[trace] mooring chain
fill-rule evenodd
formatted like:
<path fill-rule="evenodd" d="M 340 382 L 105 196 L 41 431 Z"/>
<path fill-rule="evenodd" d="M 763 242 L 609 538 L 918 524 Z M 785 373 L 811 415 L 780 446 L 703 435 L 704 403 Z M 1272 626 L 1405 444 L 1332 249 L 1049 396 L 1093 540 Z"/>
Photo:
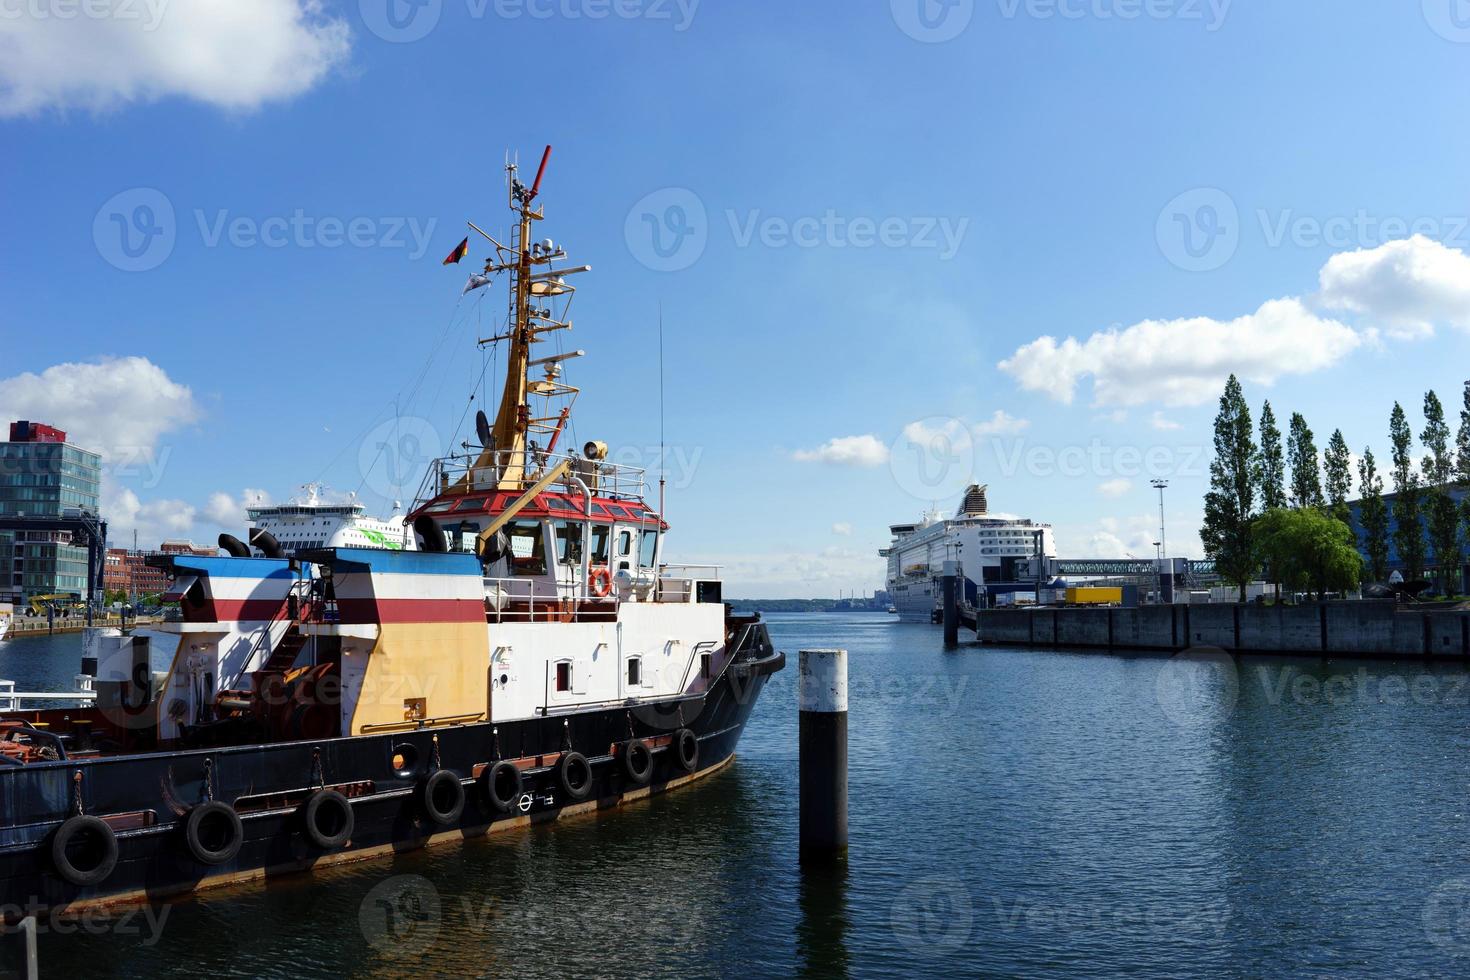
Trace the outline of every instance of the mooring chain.
<path fill-rule="evenodd" d="M 74 784 L 74 798 L 76 814 L 80 816 L 84 813 L 82 793 L 82 789 L 83 771 L 79 769 L 74 772 L 73 780 Z"/>
<path fill-rule="evenodd" d="M 569 719 L 564 719 L 564 725 L 562 751 L 572 751 L 572 745 L 569 727 Z"/>
<path fill-rule="evenodd" d="M 324 767 L 322 761 L 320 747 L 314 747 L 312 755 L 313 765 L 313 771 L 320 788 L 325 789 Z"/>
<path fill-rule="evenodd" d="M 439 737 L 436 732 L 432 737 L 432 755 L 433 769 L 437 771 L 442 768 L 440 749 Z"/>
<path fill-rule="evenodd" d="M 492 751 L 497 761 L 503 758 L 499 740 L 498 725 L 492 729 Z"/>
<path fill-rule="evenodd" d="M 205 798 L 206 802 L 213 802 L 214 798 L 213 773 L 213 758 L 207 758 L 204 760 L 205 778 Z"/>
<path fill-rule="evenodd" d="M 630 710 L 626 712 L 626 716 L 628 735 L 629 741 L 635 738 L 632 712 Z"/>

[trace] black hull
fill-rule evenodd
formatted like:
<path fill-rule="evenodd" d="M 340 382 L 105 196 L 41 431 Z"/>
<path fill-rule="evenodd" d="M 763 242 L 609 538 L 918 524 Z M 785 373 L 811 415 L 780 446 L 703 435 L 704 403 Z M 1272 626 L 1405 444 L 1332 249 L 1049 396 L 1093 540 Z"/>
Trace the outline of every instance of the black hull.
<path fill-rule="evenodd" d="M 484 723 L 306 742 L 166 752 L 0 769 L 0 915 L 9 920 L 37 911 L 146 900 L 483 835 L 611 807 L 696 780 L 728 764 L 769 675 L 784 666 L 784 655 L 772 652 L 762 659 L 732 663 L 706 695 L 640 706 L 619 705 L 496 725 Z M 78 886 L 59 876 L 51 856 L 51 843 L 61 823 L 76 814 L 76 786 L 81 785 L 82 812 L 113 824 L 120 853 L 114 870 L 100 884 Z M 533 764 L 523 770 L 524 790 L 532 797 L 506 813 L 498 812 L 476 776 L 500 759 L 554 758 L 567 750 L 583 754 L 592 765 L 592 789 L 582 800 L 567 797 L 553 764 Z M 244 842 L 235 858 L 218 866 L 203 865 L 188 851 L 184 827 L 189 810 L 211 798 L 236 807 L 244 825 Z M 355 826 L 348 843 L 336 849 L 317 848 L 306 835 L 303 800 L 324 786 L 350 796 Z M 466 800 L 462 816 L 450 825 L 429 819 L 420 788 L 428 775 L 441 768 L 453 772 L 464 786 Z M 614 749 L 634 736 L 655 743 L 652 781 L 642 786 L 629 777 Z M 689 728 L 698 738 L 698 761 L 692 773 L 680 767 L 674 747 L 659 745 L 679 728 Z M 395 770 L 395 755 L 407 764 Z"/>

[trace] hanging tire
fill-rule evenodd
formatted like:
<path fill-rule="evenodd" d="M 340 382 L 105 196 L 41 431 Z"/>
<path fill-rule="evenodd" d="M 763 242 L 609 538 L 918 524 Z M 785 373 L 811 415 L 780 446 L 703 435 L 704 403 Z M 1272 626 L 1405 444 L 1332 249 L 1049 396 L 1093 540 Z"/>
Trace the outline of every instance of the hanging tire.
<path fill-rule="evenodd" d="M 186 844 L 191 854 L 198 862 L 208 865 L 222 865 L 234 859 L 242 848 L 244 840 L 243 823 L 233 807 L 220 801 L 211 801 L 194 807 L 190 810 L 184 826 Z"/>
<path fill-rule="evenodd" d="M 687 773 L 695 772 L 698 764 L 699 752 L 699 745 L 697 736 L 690 729 L 684 728 L 676 732 L 673 739 L 673 748 L 677 765 Z"/>
<path fill-rule="evenodd" d="M 653 769 L 653 758 L 651 750 L 644 740 L 635 738 L 624 743 L 621 755 L 625 773 L 630 781 L 639 786 L 647 785 L 651 780 Z"/>
<path fill-rule="evenodd" d="M 568 752 L 561 757 L 556 766 L 558 780 L 562 789 L 570 799 L 579 801 L 584 799 L 590 794 L 592 787 L 592 768 L 585 756 L 576 752 Z"/>
<path fill-rule="evenodd" d="M 321 789 L 317 791 L 308 799 L 303 812 L 306 834 L 313 844 L 324 850 L 335 850 L 346 844 L 351 837 L 355 822 L 355 816 L 351 803 L 338 791 Z"/>
<path fill-rule="evenodd" d="M 458 776 L 454 772 L 442 769 L 433 773 L 424 780 L 420 792 L 421 801 L 425 812 L 432 822 L 445 826 L 456 824 L 462 815 L 465 804 L 465 792 Z"/>
<path fill-rule="evenodd" d="M 79 815 L 67 819 L 57 830 L 51 840 L 50 854 L 53 867 L 62 878 L 74 885 L 81 886 L 96 885 L 106 880 L 115 868 L 118 860 L 119 848 L 116 836 L 111 827 L 98 817 Z"/>
<path fill-rule="evenodd" d="M 523 790 L 523 775 L 518 766 L 508 761 L 501 761 L 483 771 L 480 780 L 487 802 L 498 812 L 508 813 L 515 809 Z"/>

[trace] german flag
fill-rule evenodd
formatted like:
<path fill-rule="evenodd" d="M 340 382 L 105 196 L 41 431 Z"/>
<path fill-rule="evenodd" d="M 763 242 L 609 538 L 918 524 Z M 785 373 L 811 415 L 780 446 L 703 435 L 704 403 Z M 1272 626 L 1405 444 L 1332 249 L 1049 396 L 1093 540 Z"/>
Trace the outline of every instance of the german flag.
<path fill-rule="evenodd" d="M 468 253 L 468 236 L 444 259 L 442 265 L 458 264 Z"/>

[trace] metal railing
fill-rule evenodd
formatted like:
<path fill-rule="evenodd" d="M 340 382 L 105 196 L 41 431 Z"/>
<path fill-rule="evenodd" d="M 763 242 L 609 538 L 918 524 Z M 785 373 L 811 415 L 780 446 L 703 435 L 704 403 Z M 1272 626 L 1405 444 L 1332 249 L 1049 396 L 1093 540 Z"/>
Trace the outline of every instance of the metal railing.
<path fill-rule="evenodd" d="M 15 681 L 0 680 L 0 712 L 14 712 L 21 711 L 21 701 L 39 701 L 48 702 L 63 701 L 89 703 L 95 700 L 96 692 L 91 687 L 91 677 L 86 678 L 86 687 L 82 689 L 84 675 L 78 675 L 77 680 L 79 690 L 71 692 L 29 692 L 15 691 Z"/>
<path fill-rule="evenodd" d="M 456 454 L 433 460 L 416 495 L 413 511 L 442 495 L 450 493 L 472 494 L 497 490 L 508 469 L 521 468 L 521 484 L 528 487 L 542 475 L 563 461 L 571 461 L 571 466 L 563 479 L 552 484 L 552 488 L 580 494 L 580 488 L 572 481 L 579 480 L 597 496 L 621 500 L 644 500 L 647 488 L 646 471 L 642 468 L 589 459 L 584 456 L 527 451 L 514 453 L 502 451 L 492 453 L 487 465 L 479 466 L 479 454 Z"/>

